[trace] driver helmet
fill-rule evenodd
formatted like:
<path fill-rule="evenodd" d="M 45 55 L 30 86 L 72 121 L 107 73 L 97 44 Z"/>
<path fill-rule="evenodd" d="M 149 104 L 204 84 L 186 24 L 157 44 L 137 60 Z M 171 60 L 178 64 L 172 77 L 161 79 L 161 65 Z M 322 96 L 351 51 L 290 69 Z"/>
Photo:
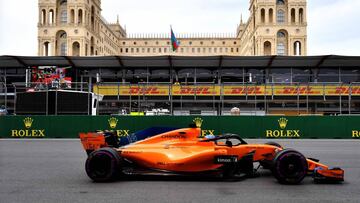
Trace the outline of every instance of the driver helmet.
<path fill-rule="evenodd" d="M 205 138 L 208 139 L 212 139 L 216 138 L 215 135 L 206 135 Z"/>

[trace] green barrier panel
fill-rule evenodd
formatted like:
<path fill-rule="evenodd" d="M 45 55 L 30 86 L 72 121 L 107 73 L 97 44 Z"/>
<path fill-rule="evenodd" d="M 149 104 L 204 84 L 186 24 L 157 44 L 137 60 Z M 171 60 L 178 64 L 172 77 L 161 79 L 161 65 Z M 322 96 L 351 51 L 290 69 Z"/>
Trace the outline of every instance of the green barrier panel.
<path fill-rule="evenodd" d="M 248 116 L 209 116 L 204 117 L 190 116 L 137 116 L 135 117 L 127 116 L 26 116 L 4 116 L 0 118 L 0 138 L 77 138 L 80 132 L 88 132 L 98 130 L 115 130 L 119 136 L 126 136 L 131 133 L 151 127 L 186 127 L 194 121 L 202 128 L 202 135 L 214 134 L 233 133 L 239 134 L 244 138 L 277 138 L 291 139 L 310 138 L 328 139 L 336 138 L 345 139 L 360 138 L 360 117 L 322 117 L 318 116 L 308 117 L 288 117 L 268 116 L 264 117 Z"/>

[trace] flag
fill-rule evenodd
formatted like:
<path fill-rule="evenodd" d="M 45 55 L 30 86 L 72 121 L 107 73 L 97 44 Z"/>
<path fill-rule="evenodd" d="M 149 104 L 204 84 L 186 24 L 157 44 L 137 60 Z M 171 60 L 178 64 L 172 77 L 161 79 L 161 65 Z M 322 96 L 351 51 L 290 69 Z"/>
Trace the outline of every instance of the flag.
<path fill-rule="evenodd" d="M 172 29 L 172 26 L 171 28 L 171 42 L 173 51 L 176 51 L 177 50 L 179 46 L 179 42 L 178 42 Z"/>

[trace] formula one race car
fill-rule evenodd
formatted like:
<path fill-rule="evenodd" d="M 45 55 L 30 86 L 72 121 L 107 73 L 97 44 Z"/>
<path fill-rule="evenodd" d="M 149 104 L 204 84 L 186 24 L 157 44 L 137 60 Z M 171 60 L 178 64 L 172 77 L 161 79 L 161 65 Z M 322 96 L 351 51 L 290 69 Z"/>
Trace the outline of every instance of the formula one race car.
<path fill-rule="evenodd" d="M 164 130 L 159 134 L 150 133 L 148 136 L 144 135 L 142 140 L 120 147 L 120 143 L 115 134 L 107 132 L 93 133 L 81 133 L 80 136 L 84 149 L 88 152 L 88 157 L 86 161 L 86 173 L 93 180 L 97 182 L 102 182 L 111 181 L 129 175 L 151 175 L 206 176 L 226 178 L 251 177 L 255 175 L 254 163 L 258 161 L 263 168 L 271 170 L 272 173 L 279 182 L 285 184 L 299 184 L 305 177 L 309 173 L 313 174 L 314 180 L 317 182 L 325 181 L 338 182 L 344 181 L 344 171 L 339 168 L 330 168 L 314 159 L 308 159 L 296 150 L 283 148 L 278 144 L 273 142 L 265 144 L 249 144 L 237 135 L 233 134 L 228 134 L 206 138 L 200 138 L 201 128 L 192 127 L 183 129 L 172 129 Z"/>

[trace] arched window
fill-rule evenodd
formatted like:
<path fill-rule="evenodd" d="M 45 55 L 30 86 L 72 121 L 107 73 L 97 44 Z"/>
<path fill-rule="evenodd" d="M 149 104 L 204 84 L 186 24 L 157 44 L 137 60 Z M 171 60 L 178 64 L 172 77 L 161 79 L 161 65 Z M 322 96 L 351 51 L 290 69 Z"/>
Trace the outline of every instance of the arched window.
<path fill-rule="evenodd" d="M 264 43 L 264 55 L 269 56 L 267 55 L 271 55 L 271 51 L 272 47 L 271 46 L 271 42 L 267 41 Z"/>
<path fill-rule="evenodd" d="M 67 14 L 68 16 L 67 9 L 67 0 L 60 0 L 58 4 L 59 8 L 59 12 L 57 13 L 60 13 L 60 22 L 63 23 L 67 23 Z"/>
<path fill-rule="evenodd" d="M 277 0 L 277 5 L 285 5 L 286 1 L 285 3 L 285 0 Z"/>
<path fill-rule="evenodd" d="M 294 55 L 297 56 L 301 56 L 302 55 L 302 51 L 301 48 L 302 50 L 301 43 L 302 42 L 297 41 L 294 43 Z"/>
<path fill-rule="evenodd" d="M 58 31 L 56 35 L 56 55 L 60 55 L 65 56 L 67 55 L 67 33 L 65 31 L 61 30 L 62 31 Z"/>
<path fill-rule="evenodd" d="M 299 23 L 303 23 L 304 21 L 304 10 L 305 9 L 301 8 L 299 10 Z"/>
<path fill-rule="evenodd" d="M 52 8 L 49 12 L 49 19 L 48 17 L 49 21 L 49 22 L 51 25 L 54 24 L 55 21 L 54 16 L 55 18 L 54 14 L 54 10 Z"/>
<path fill-rule="evenodd" d="M 95 47 L 94 49 L 95 43 L 94 37 L 91 37 L 90 44 L 90 55 L 93 56 L 95 52 L 94 51 Z"/>
<path fill-rule="evenodd" d="M 70 19 L 70 23 L 72 23 L 73 25 L 75 18 L 75 13 L 74 9 L 71 9 L 70 13 L 71 11 L 71 13 L 70 17 L 71 15 Z"/>
<path fill-rule="evenodd" d="M 42 25 L 46 24 L 46 10 L 44 9 L 42 9 L 41 14 L 41 23 Z"/>
<path fill-rule="evenodd" d="M 265 9 L 261 9 L 261 23 L 265 23 Z"/>
<path fill-rule="evenodd" d="M 80 56 L 80 46 L 79 42 L 74 42 L 72 46 L 72 55 L 75 56 Z"/>
<path fill-rule="evenodd" d="M 285 38 L 286 37 L 286 33 L 284 31 L 280 31 L 277 33 L 277 37 L 280 38 Z"/>
<path fill-rule="evenodd" d="M 273 23 L 273 17 L 274 13 L 273 15 L 273 9 L 271 9 L 273 8 L 269 9 L 269 22 L 272 23 Z"/>
<path fill-rule="evenodd" d="M 277 55 L 287 55 L 288 53 L 288 34 L 286 30 L 280 30 L 279 32 L 278 30 L 277 37 Z"/>
<path fill-rule="evenodd" d="M 91 8 L 91 27 L 93 31 L 95 28 L 95 9 L 93 5 Z"/>
<path fill-rule="evenodd" d="M 296 20 L 295 13 L 295 9 L 293 9 L 295 8 L 291 9 L 291 23 L 295 23 L 295 18 Z"/>
<path fill-rule="evenodd" d="M 78 12 L 78 24 L 82 24 L 83 22 L 83 14 L 82 9 L 79 9 Z"/>
<path fill-rule="evenodd" d="M 284 23 L 285 21 L 285 14 L 284 10 L 280 9 L 277 11 L 277 22 L 280 23 Z"/>
<path fill-rule="evenodd" d="M 45 42 L 43 45 L 43 56 L 49 56 L 50 44 L 49 42 Z"/>

